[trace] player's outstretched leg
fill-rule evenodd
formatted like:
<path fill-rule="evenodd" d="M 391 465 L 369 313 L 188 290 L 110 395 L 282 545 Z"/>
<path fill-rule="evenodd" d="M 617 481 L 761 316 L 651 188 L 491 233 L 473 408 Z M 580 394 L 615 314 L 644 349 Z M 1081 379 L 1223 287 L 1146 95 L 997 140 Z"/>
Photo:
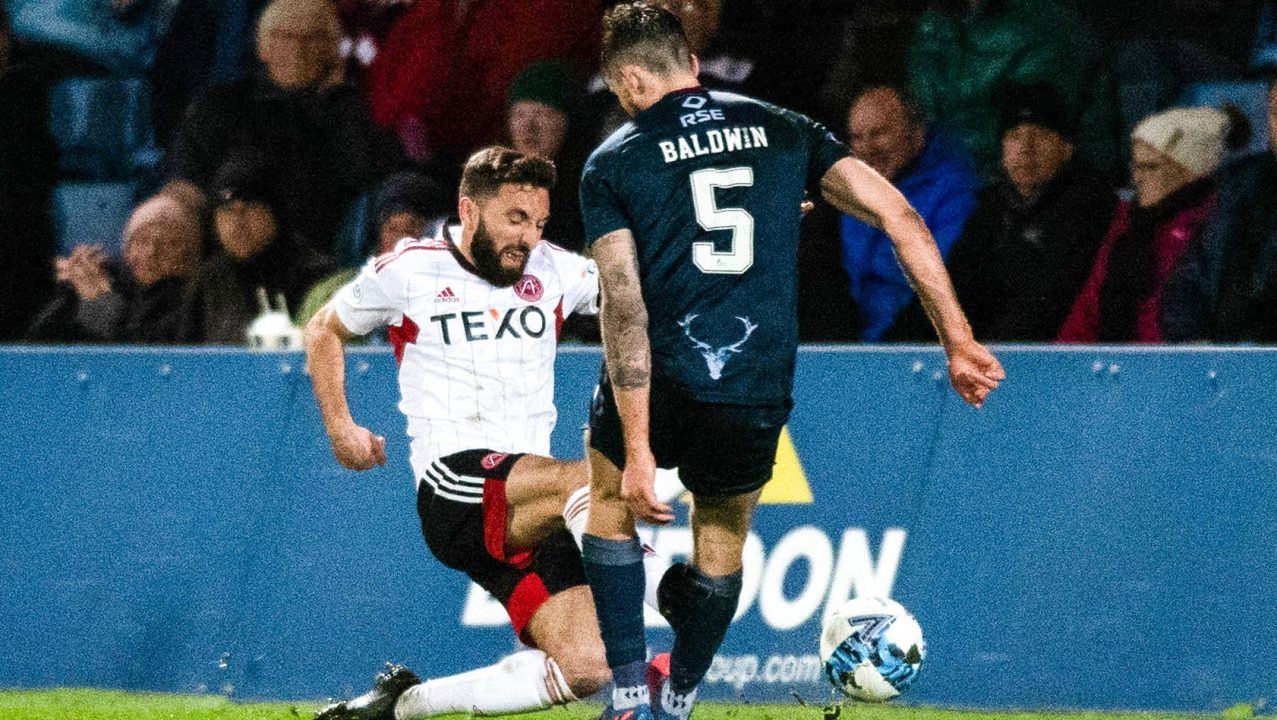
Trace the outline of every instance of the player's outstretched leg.
<path fill-rule="evenodd" d="M 537 711 L 571 702 L 602 690 L 610 680 L 588 590 L 584 585 L 559 592 L 544 602 L 528 623 L 527 636 L 540 648 L 518 652 L 493 665 L 460 674 L 421 682 L 408 670 L 397 665 L 380 675 L 373 690 L 358 698 L 328 706 L 317 716 L 317 720 L 416 720 L 457 713 L 491 716 Z"/>
<path fill-rule="evenodd" d="M 643 618 L 643 602 L 645 587 L 644 554 L 635 532 L 634 522 L 620 494 L 621 471 L 600 453 L 591 448 L 591 505 L 587 532 L 582 539 L 582 556 L 614 685 L 609 715 L 642 720 L 648 716 L 650 694 L 647 687 L 646 641 Z"/>
<path fill-rule="evenodd" d="M 692 518 L 694 545 L 692 563 L 674 565 L 662 580 L 659 592 L 660 609 L 675 630 L 675 640 L 670 660 L 670 677 L 662 689 L 659 705 L 661 717 L 685 720 L 690 715 L 697 688 L 711 664 L 736 610 L 741 591 L 742 570 L 741 557 L 753 509 L 760 492 L 727 497 L 696 497 Z"/>
<path fill-rule="evenodd" d="M 540 650 L 525 650 L 507 657 L 497 664 L 456 675 L 427 681 L 410 687 L 399 697 L 394 709 L 393 720 L 416 720 L 454 713 L 472 713 L 478 715 L 500 715 L 536 711 L 576 700 L 556 662 Z"/>
<path fill-rule="evenodd" d="M 330 705 L 316 714 L 316 720 L 416 720 L 454 713 L 473 713 L 483 715 L 497 715 L 540 710 L 575 700 L 562 673 L 555 662 L 540 650 L 526 650 L 512 655 L 494 665 L 447 677 L 423 681 L 403 666 L 388 665 L 387 671 L 378 675 L 373 689 L 362 696 Z"/>

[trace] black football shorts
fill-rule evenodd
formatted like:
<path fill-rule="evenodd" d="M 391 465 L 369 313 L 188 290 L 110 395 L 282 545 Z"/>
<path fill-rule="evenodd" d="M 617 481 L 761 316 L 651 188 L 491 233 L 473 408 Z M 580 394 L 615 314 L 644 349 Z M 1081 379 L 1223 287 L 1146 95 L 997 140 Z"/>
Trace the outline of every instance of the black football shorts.
<path fill-rule="evenodd" d="M 771 478 L 780 435 L 790 413 L 792 403 L 756 406 L 696 401 L 672 384 L 653 379 L 650 392 L 650 443 L 658 468 L 677 467 L 681 481 L 695 496 L 730 496 L 750 493 L 762 487 Z M 604 373 L 593 399 L 590 414 L 590 445 L 619 468 L 624 469 L 625 454 L 620 420 L 610 383 Z"/>
<path fill-rule="evenodd" d="M 434 461 L 418 484 L 417 507 L 426 544 L 437 559 L 447 566 L 463 572 L 501 602 L 506 609 L 516 632 L 525 644 L 536 646 L 526 632 L 528 622 L 543 603 L 555 594 L 586 583 L 580 552 L 566 529 L 555 532 L 537 547 L 516 550 L 506 547 L 507 504 L 504 484 L 511 470 L 522 455 L 476 449 L 459 452 Z"/>

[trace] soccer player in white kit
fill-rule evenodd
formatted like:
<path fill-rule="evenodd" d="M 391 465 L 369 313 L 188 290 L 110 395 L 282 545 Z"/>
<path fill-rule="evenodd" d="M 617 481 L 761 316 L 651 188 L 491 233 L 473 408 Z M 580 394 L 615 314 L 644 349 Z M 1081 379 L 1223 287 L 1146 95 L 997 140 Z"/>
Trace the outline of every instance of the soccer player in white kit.
<path fill-rule="evenodd" d="M 499 714 L 541 709 L 595 693 L 611 680 L 578 549 L 564 523 L 582 526 L 588 472 L 583 461 L 565 462 L 548 457 L 556 413 L 553 401 L 553 371 L 559 328 L 570 313 L 597 313 L 598 279 L 594 262 L 541 240 L 556 170 L 548 160 L 495 146 L 473 154 L 463 170 L 458 203 L 460 226 L 444 227 L 435 238 L 402 240 L 393 252 L 373 259 L 306 327 L 306 349 L 314 389 L 336 459 L 347 468 L 361 471 L 386 462 L 384 438 L 357 424 L 349 412 L 344 389 L 344 341 L 387 325 L 399 365 L 400 409 L 406 416 L 423 533 L 431 552 L 446 565 L 464 572 L 503 603 L 520 638 L 531 647 L 489 667 L 423 683 L 403 666 L 390 666 L 369 694 L 325 708 L 318 716 L 327 720 L 406 720 L 451 712 Z"/>

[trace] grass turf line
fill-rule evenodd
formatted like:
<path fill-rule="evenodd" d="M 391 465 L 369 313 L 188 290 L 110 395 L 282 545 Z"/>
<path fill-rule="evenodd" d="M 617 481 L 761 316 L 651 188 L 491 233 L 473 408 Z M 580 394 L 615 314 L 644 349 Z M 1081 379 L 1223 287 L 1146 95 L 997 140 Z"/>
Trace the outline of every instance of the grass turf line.
<path fill-rule="evenodd" d="M 86 689 L 35 690 L 0 690 L 0 720 L 285 720 L 310 719 L 319 703 L 239 703 L 217 695 L 174 695 Z M 1197 720 L 1220 716 L 1155 713 L 1084 713 L 959 711 L 889 705 L 875 706 L 856 704 L 844 707 L 840 720 Z M 795 704 L 780 705 L 718 704 L 708 702 L 697 706 L 695 720 L 823 720 L 821 708 Z M 594 720 L 601 707 L 591 704 L 581 704 L 517 717 L 542 720 Z M 459 720 L 467 715 L 448 716 Z"/>

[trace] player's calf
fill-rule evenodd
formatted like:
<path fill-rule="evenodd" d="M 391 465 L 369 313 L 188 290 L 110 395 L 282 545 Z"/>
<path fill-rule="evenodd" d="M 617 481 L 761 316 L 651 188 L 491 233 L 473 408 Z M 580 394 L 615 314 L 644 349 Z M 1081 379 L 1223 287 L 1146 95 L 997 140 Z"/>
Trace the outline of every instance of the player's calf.
<path fill-rule="evenodd" d="M 601 641 L 587 646 L 572 648 L 568 653 L 556 659 L 565 684 L 576 698 L 586 698 L 604 689 L 610 684 L 612 677 L 607 664 Z"/>
<path fill-rule="evenodd" d="M 658 595 L 660 609 L 675 630 L 675 640 L 671 655 L 671 673 L 661 692 L 659 717 L 685 720 L 690 714 L 696 691 L 722 641 L 736 611 L 742 587 L 741 555 L 750 517 L 759 493 L 755 491 L 744 495 L 697 497 L 693 520 L 694 546 L 693 563 L 676 565 L 663 579 Z"/>
<path fill-rule="evenodd" d="M 556 594 L 545 602 L 528 623 L 527 633 L 531 641 L 544 651 L 557 666 L 567 690 L 576 698 L 587 697 L 604 688 L 612 680 L 595 616 L 591 595 L 588 586 L 578 585 Z"/>

